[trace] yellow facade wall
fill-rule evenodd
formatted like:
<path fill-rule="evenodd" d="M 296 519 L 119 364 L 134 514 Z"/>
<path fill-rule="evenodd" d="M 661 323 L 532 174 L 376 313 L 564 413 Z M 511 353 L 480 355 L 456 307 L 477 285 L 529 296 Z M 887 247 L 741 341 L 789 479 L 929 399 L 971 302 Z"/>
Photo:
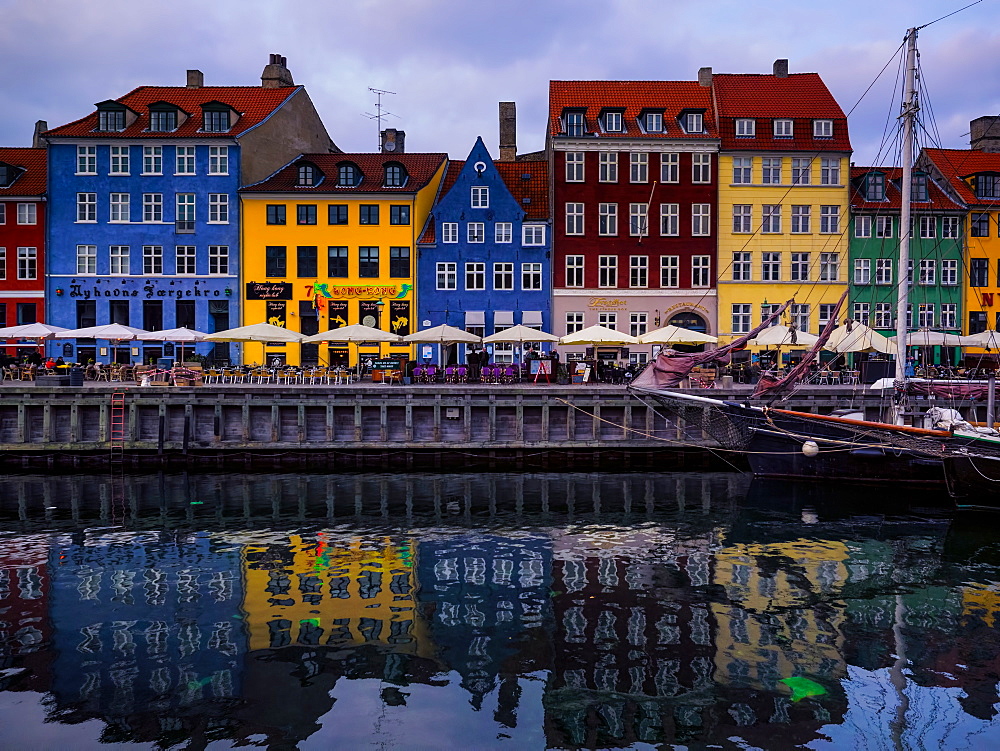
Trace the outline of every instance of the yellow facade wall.
<path fill-rule="evenodd" d="M 808 185 L 792 185 L 792 161 L 809 155 L 752 152 L 748 153 L 721 153 L 719 163 L 718 257 L 719 276 L 717 285 L 718 297 L 719 344 L 725 344 L 740 335 L 733 330 L 733 304 L 750 305 L 750 328 L 761 322 L 761 304 L 778 304 L 794 298 L 797 304 L 810 305 L 808 333 L 819 333 L 820 305 L 835 305 L 848 286 L 849 157 L 828 157 L 840 159 L 839 181 L 834 185 L 821 185 L 822 167 L 820 157 L 812 158 Z M 762 233 L 763 205 L 781 205 L 781 225 L 779 233 Z M 763 281 L 763 252 L 780 252 L 780 281 Z M 765 158 L 782 158 L 781 184 L 763 184 L 763 162 Z M 792 206 L 810 206 L 809 233 L 792 233 Z M 821 232 L 821 206 L 839 206 L 839 225 L 835 233 Z M 751 182 L 746 184 L 733 182 L 733 161 L 735 157 L 752 159 Z M 792 253 L 809 253 L 808 281 L 792 280 Z M 734 205 L 752 206 L 750 232 L 734 232 Z M 825 253 L 836 253 L 839 262 L 836 277 L 831 281 L 821 281 L 821 256 Z M 734 253 L 750 253 L 750 281 L 734 279 Z M 787 311 L 781 323 L 790 323 Z M 841 321 L 850 311 L 841 310 Z"/>
<path fill-rule="evenodd" d="M 1000 212 L 978 210 L 972 213 L 989 213 L 988 237 L 971 237 L 972 219 L 971 213 L 966 217 L 965 228 L 967 251 L 963 280 L 965 320 L 960 323 L 963 334 L 969 334 L 969 312 L 986 312 L 986 329 L 997 329 L 998 325 L 997 315 L 1000 314 L 1000 238 L 995 234 L 1000 220 Z M 984 259 L 988 260 L 988 272 L 986 278 L 986 286 L 972 288 L 970 271 L 973 259 Z M 967 348 L 968 353 L 987 352 L 982 348 L 971 348 Z"/>

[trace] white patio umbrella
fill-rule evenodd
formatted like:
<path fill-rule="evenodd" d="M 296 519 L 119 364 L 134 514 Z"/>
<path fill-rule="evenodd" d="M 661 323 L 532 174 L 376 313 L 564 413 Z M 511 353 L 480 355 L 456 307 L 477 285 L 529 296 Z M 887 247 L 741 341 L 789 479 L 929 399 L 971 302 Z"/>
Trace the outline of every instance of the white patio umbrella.
<path fill-rule="evenodd" d="M 153 341 L 172 342 L 180 344 L 180 362 L 184 362 L 184 343 L 198 342 L 204 340 L 208 333 L 189 329 L 185 327 L 181 327 L 173 329 L 151 332 L 138 337 L 142 341 Z"/>
<path fill-rule="evenodd" d="M 30 324 L 24 324 L 11 327 L 0 328 L 0 339 L 38 339 L 63 338 L 58 335 L 69 330 L 65 328 L 43 323 L 32 323 Z"/>
<path fill-rule="evenodd" d="M 438 361 L 441 362 L 441 347 L 458 343 L 481 344 L 483 338 L 479 336 L 446 324 L 412 333 L 403 337 L 403 342 L 414 343 L 430 343 L 438 345 Z"/>
<path fill-rule="evenodd" d="M 88 338 L 115 341 L 132 341 L 138 339 L 141 335 L 151 333 L 146 330 L 115 323 L 62 331 L 58 338 Z"/>
<path fill-rule="evenodd" d="M 816 343 L 818 336 L 782 325 L 777 325 L 766 328 L 754 338 L 748 341 L 749 345 L 770 347 L 791 346 L 810 346 Z"/>
<path fill-rule="evenodd" d="M 268 342 L 299 343 L 305 338 L 302 334 L 285 328 L 265 323 L 258 323 L 213 333 L 206 336 L 203 341 L 226 342 L 258 342 L 262 344 L 262 362 L 265 358 L 264 345 Z"/>
<path fill-rule="evenodd" d="M 355 343 L 359 349 L 361 344 L 365 342 L 402 342 L 402 337 L 387 331 L 360 324 L 353 324 L 313 335 L 306 338 L 302 342 L 311 343 L 331 342 L 344 343 Z M 360 374 L 360 351 L 357 362 Z"/>
<path fill-rule="evenodd" d="M 1000 331 L 992 330 L 988 330 L 975 334 L 961 337 L 963 346 L 976 346 L 994 350 L 1000 350 Z M 0 330 L 0 335 L 2 335 L 2 330 Z"/>
<path fill-rule="evenodd" d="M 706 343 L 717 343 L 717 337 L 677 326 L 671 324 L 639 336 L 639 343 L 646 344 L 681 344 L 696 345 Z"/>
<path fill-rule="evenodd" d="M 846 325 L 840 326 L 833 331 L 824 348 L 837 353 L 860 352 L 878 352 L 896 355 L 896 345 L 886 337 L 873 329 L 861 323 L 853 322 L 849 331 Z"/>
<path fill-rule="evenodd" d="M 963 338 L 959 335 L 925 329 L 922 329 L 907 333 L 906 342 L 907 346 L 918 346 L 922 347 L 933 346 L 946 346 L 951 347 L 964 346 Z M 896 337 L 889 337 L 894 343 Z"/>
<path fill-rule="evenodd" d="M 560 343 L 564 345 L 589 345 L 596 346 L 600 345 L 619 346 L 639 343 L 639 338 L 599 325 L 594 325 L 560 338 Z"/>
<path fill-rule="evenodd" d="M 482 338 L 483 343 L 518 343 L 523 358 L 524 342 L 558 342 L 560 338 L 556 335 L 545 332 L 520 324 Z"/>

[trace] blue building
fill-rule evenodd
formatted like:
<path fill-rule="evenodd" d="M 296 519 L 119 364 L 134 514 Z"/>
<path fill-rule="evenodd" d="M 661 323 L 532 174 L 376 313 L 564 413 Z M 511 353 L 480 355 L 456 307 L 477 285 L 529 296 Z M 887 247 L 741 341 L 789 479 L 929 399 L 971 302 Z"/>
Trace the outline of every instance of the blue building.
<path fill-rule="evenodd" d="M 141 86 L 123 97 L 98 103 L 95 111 L 77 121 L 47 131 L 50 204 L 46 288 L 48 322 L 71 329 L 114 322 L 154 331 L 184 326 L 210 333 L 239 325 L 239 186 L 262 179 L 303 151 L 331 151 L 334 147 L 304 88 L 294 84 L 283 57 L 272 55 L 258 86 L 205 86 L 201 71 L 188 70 L 186 87 Z M 49 344 L 51 353 L 78 360 L 136 362 L 173 354 L 172 344 L 129 342 L 116 349 L 113 342 L 79 340 Z M 234 359 L 228 344 L 199 344 L 198 352 L 222 361 Z"/>
<path fill-rule="evenodd" d="M 449 324 L 479 335 L 489 335 L 518 324 L 550 332 L 550 234 L 548 226 L 548 171 L 546 162 L 521 160 L 493 161 L 480 136 L 465 162 L 451 161 L 430 220 L 420 240 L 417 286 L 418 328 Z M 517 358 L 514 344 L 492 344 L 494 362 L 514 362 Z M 462 352 L 451 352 L 450 358 L 462 357 Z"/>

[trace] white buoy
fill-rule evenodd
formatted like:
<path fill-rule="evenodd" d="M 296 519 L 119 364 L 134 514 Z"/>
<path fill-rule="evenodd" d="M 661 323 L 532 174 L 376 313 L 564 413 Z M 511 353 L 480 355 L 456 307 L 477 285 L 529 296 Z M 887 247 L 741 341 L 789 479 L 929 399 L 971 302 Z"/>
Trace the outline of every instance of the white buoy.
<path fill-rule="evenodd" d="M 811 458 L 817 456 L 819 452 L 819 448 L 816 442 L 809 440 L 804 442 L 801 450 L 804 455 Z"/>

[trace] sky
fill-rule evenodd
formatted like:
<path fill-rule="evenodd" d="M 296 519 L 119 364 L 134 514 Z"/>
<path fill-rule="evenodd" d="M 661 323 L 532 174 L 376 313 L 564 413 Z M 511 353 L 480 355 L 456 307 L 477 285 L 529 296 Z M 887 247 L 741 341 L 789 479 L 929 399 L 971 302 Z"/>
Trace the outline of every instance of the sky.
<path fill-rule="evenodd" d="M 926 129 L 921 145 L 966 149 L 970 120 L 1000 111 L 1000 0 L 986 0 L 938 22 L 974 0 L 799 0 L 684 2 L 673 0 L 396 0 L 392 2 L 369 0 L 171 0 L 165 3 L 148 0 L 0 0 L 0 64 L 5 72 L 0 90 L 0 146 L 28 146 L 36 119 L 55 127 L 90 114 L 97 102 L 121 96 L 139 85 L 185 85 L 187 68 L 202 70 L 207 85 L 256 85 L 270 53 L 284 54 L 296 83 L 305 85 L 334 142 L 344 151 L 376 151 L 379 142 L 373 88 L 394 92 L 381 98 L 388 115 L 382 125 L 406 131 L 406 151 L 442 151 L 463 160 L 480 134 L 496 157 L 499 101 L 517 102 L 519 153 L 544 149 L 548 80 L 695 80 L 701 66 L 728 73 L 770 73 L 775 59 L 788 58 L 790 72 L 818 72 L 848 116 L 857 165 L 894 164 L 897 159 L 883 143 L 897 115 L 899 63 L 894 59 L 908 27 L 929 24 L 919 35 Z"/>

